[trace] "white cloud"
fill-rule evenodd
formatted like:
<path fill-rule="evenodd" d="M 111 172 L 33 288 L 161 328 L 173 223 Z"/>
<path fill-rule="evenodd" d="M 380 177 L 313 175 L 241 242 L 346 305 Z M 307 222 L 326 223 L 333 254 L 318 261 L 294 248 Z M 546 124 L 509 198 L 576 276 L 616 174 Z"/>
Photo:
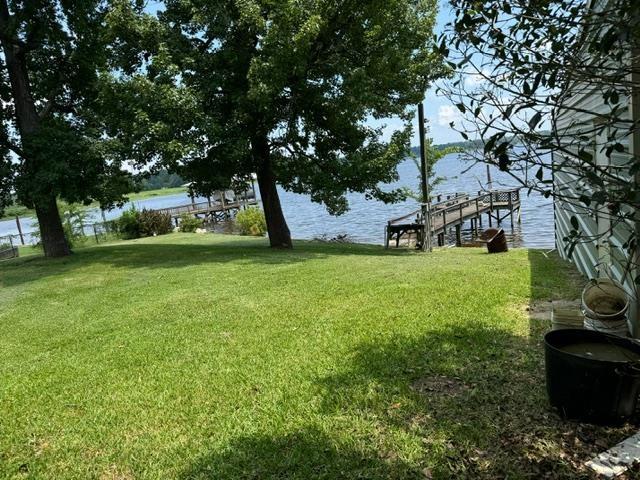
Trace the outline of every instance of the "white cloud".
<path fill-rule="evenodd" d="M 438 124 L 442 126 L 449 126 L 450 123 L 455 121 L 461 118 L 460 112 L 456 107 L 449 105 L 441 105 L 438 110 Z"/>
<path fill-rule="evenodd" d="M 487 82 L 487 77 L 492 76 L 491 72 L 486 69 L 481 70 L 483 71 L 477 72 L 477 71 L 472 73 L 470 72 L 464 74 L 464 79 L 465 87 L 473 89 L 481 86 Z"/>

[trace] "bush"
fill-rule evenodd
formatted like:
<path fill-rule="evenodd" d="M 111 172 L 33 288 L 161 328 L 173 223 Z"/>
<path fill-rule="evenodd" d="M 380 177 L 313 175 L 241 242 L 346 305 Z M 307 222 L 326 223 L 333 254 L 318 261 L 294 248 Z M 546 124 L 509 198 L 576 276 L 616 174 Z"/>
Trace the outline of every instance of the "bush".
<path fill-rule="evenodd" d="M 139 213 L 133 206 L 128 210 L 123 212 L 122 216 L 116 220 L 115 224 L 117 232 L 125 239 L 132 239 L 140 237 Z"/>
<path fill-rule="evenodd" d="M 116 221 L 116 229 L 123 239 L 131 239 L 149 236 L 168 234 L 172 231 L 172 226 L 171 217 L 167 214 L 163 214 L 157 211 L 144 209 L 138 212 L 133 206 L 131 209 L 124 212 L 120 218 Z"/>
<path fill-rule="evenodd" d="M 165 214 L 152 210 L 143 209 L 139 214 L 138 218 L 141 237 L 167 234 L 172 232 L 173 228 L 171 218 L 169 214 Z"/>
<path fill-rule="evenodd" d="M 236 223 L 242 235 L 264 236 L 267 230 L 266 220 L 263 211 L 255 206 L 239 212 L 236 217 Z"/>
<path fill-rule="evenodd" d="M 184 214 L 180 216 L 179 227 L 179 231 L 186 233 L 194 233 L 197 229 L 202 227 L 203 223 L 201 219 L 194 217 L 188 214 Z"/>

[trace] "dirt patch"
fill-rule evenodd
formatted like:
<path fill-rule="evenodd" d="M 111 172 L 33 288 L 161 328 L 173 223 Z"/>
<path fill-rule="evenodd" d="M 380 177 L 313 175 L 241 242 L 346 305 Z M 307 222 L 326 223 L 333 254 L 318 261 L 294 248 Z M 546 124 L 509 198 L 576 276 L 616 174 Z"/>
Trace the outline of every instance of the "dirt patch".
<path fill-rule="evenodd" d="M 412 383 L 411 388 L 415 391 L 421 394 L 426 395 L 436 394 L 450 396 L 456 396 L 468 390 L 470 388 L 458 378 L 453 378 L 441 375 L 436 376 L 424 377 L 417 380 Z"/>

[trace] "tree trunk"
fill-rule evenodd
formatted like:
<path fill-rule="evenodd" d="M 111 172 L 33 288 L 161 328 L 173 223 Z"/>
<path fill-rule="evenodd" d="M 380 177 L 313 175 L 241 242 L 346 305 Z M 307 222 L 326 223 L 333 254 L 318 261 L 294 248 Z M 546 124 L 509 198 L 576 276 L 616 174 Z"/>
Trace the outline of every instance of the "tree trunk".
<path fill-rule="evenodd" d="M 292 242 L 290 232 L 283 213 L 277 189 L 275 175 L 271 165 L 269 148 L 266 140 L 262 139 L 253 142 L 253 150 L 254 158 L 259 166 L 257 170 L 257 179 L 266 220 L 269 239 L 271 247 L 288 249 L 292 248 Z"/>
<path fill-rule="evenodd" d="M 36 205 L 35 209 L 39 224 L 42 243 L 46 257 L 61 257 L 69 255 L 71 252 L 67 241 L 64 232 L 57 205 L 55 196 L 51 195 L 49 199 L 42 205 Z"/>
<path fill-rule="evenodd" d="M 40 125 L 40 119 L 31 92 L 26 56 L 20 44 L 10 31 L 12 20 L 6 0 L 0 0 L 0 29 L 5 35 L 1 41 L 5 64 L 11 86 L 11 92 L 14 103 L 16 122 L 22 141 L 22 148 L 26 152 L 23 156 L 23 161 L 27 164 L 32 163 L 28 171 L 37 171 L 38 167 L 29 153 L 30 139 L 37 135 Z M 46 257 L 56 257 L 69 255 L 70 251 L 64 233 L 54 192 L 43 196 L 35 195 L 34 200 L 36 212 L 41 232 L 41 238 Z M 48 191 L 47 186 L 38 188 L 39 191 Z"/>

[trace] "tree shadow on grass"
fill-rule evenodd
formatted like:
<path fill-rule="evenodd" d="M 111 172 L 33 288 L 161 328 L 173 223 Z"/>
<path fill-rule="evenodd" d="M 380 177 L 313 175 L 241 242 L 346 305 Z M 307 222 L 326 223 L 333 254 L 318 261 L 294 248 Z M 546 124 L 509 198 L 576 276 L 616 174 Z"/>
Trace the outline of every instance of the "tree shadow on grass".
<path fill-rule="evenodd" d="M 320 380 L 324 414 L 343 416 L 358 415 L 371 421 L 379 432 L 400 432 L 420 438 L 424 446 L 421 467 L 433 471 L 433 478 L 491 479 L 496 478 L 591 478 L 583 465 L 585 461 L 630 435 L 636 429 L 632 424 L 617 428 L 598 427 L 562 421 L 548 404 L 545 387 L 543 350 L 540 339 L 518 337 L 506 331 L 479 324 L 467 324 L 432 331 L 419 338 L 395 337 L 383 342 L 360 344 L 355 350 L 346 370 Z"/>
<path fill-rule="evenodd" d="M 249 436 L 237 438 L 223 452 L 203 456 L 179 476 L 184 480 L 255 479 L 372 479 L 400 479 L 425 478 L 422 472 L 397 459 L 393 460 L 379 458 L 374 451 L 359 450 L 350 445 L 336 443 L 319 429 L 310 428 L 281 436 Z"/>
<path fill-rule="evenodd" d="M 38 256 L 27 257 L 3 263 L 0 273 L 0 285 L 7 286 L 18 285 L 52 275 L 62 275 L 90 265 L 105 265 L 130 269 L 155 269 L 178 268 L 208 264 L 227 263 L 270 265 L 289 265 L 341 255 L 378 256 L 400 256 L 412 254 L 407 252 L 384 250 L 381 246 L 353 244 L 335 244 L 324 242 L 297 241 L 293 250 L 281 250 L 268 248 L 266 241 L 252 239 L 244 240 L 236 239 L 232 241 L 223 241 L 217 240 L 208 244 L 182 242 L 170 243 L 155 243 L 147 241 L 131 241 L 89 248 L 79 248 L 72 256 L 59 259 L 48 259 Z"/>

